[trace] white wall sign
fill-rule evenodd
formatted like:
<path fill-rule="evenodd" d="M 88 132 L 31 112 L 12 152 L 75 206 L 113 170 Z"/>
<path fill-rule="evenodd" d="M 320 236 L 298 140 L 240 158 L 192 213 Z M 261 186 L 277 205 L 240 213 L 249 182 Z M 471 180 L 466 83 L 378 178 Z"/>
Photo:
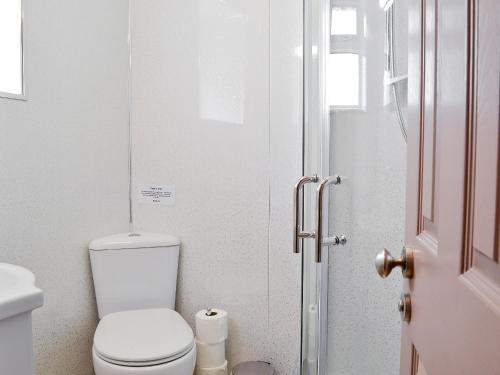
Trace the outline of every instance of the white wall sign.
<path fill-rule="evenodd" d="M 138 203 L 142 204 L 155 205 L 160 205 L 171 206 L 175 205 L 175 185 L 139 185 L 138 199 Z"/>

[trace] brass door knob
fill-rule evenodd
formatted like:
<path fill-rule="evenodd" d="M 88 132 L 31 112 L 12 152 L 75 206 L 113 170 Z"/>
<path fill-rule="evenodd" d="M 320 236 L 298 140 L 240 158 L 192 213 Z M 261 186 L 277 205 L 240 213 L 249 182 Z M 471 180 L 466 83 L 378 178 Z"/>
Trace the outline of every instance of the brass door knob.
<path fill-rule="evenodd" d="M 402 273 L 404 278 L 412 279 L 413 275 L 414 264 L 413 259 L 413 252 L 411 249 L 404 247 L 400 257 L 394 258 L 390 252 L 386 249 L 384 249 L 377 254 L 375 260 L 375 265 L 378 273 L 382 278 L 386 278 L 391 272 L 395 267 L 401 267 Z"/>

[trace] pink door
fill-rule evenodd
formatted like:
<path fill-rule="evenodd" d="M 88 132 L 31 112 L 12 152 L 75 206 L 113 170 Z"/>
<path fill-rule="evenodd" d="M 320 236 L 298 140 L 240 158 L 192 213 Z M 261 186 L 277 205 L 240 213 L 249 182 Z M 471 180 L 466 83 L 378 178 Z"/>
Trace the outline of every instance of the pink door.
<path fill-rule="evenodd" d="M 411 0 L 409 26 L 409 120 L 406 243 L 414 252 L 414 276 L 405 282 L 405 291 L 411 300 L 411 321 L 403 324 L 401 375 L 500 375 L 500 180 L 499 165 L 500 0 Z"/>

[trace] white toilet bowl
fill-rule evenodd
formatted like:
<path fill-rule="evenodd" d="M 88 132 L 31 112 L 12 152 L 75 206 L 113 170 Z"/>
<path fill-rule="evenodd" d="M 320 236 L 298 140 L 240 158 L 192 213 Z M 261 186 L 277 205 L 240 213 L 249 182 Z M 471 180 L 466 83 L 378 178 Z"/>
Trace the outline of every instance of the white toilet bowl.
<path fill-rule="evenodd" d="M 192 329 L 176 311 L 164 309 L 153 309 L 122 311 L 106 315 L 99 323 L 94 337 L 93 354 L 93 364 L 96 375 L 193 375 L 196 359 L 196 346 Z"/>

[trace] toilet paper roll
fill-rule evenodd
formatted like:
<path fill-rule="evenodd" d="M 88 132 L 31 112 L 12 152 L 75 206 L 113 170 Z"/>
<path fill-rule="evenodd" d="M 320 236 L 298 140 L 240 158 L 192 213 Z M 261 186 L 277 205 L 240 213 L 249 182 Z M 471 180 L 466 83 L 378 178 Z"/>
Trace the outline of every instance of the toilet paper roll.
<path fill-rule="evenodd" d="M 218 367 L 210 368 L 201 368 L 197 367 L 195 373 L 197 375 L 228 375 L 228 370 L 227 368 L 228 364 L 226 360 L 223 365 Z"/>
<path fill-rule="evenodd" d="M 198 367 L 203 368 L 216 368 L 224 365 L 226 361 L 225 354 L 225 341 L 218 343 L 214 344 L 210 344 L 202 342 L 196 340 L 197 352 L 197 357 L 196 361 Z"/>
<path fill-rule="evenodd" d="M 204 343 L 211 344 L 219 343 L 227 339 L 228 335 L 228 315 L 226 311 L 215 309 L 210 309 L 210 311 L 206 310 L 202 310 L 196 313 L 195 319 L 196 327 L 196 336 L 199 341 Z"/>

